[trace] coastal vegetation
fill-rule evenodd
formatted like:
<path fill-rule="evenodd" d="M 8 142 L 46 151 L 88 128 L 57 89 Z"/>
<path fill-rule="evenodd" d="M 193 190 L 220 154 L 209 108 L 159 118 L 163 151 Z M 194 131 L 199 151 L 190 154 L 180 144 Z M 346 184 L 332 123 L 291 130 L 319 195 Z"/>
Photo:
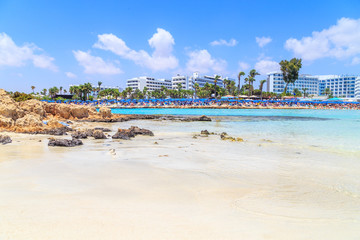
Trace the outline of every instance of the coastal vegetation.
<path fill-rule="evenodd" d="M 299 70 L 301 69 L 302 65 L 302 59 L 293 58 L 289 61 L 287 60 L 283 60 L 278 64 L 280 64 L 280 68 L 283 75 L 283 79 L 285 83 L 285 87 L 283 93 L 284 95 L 287 91 L 288 85 L 290 84 L 294 84 L 298 78 L 299 74 Z"/>

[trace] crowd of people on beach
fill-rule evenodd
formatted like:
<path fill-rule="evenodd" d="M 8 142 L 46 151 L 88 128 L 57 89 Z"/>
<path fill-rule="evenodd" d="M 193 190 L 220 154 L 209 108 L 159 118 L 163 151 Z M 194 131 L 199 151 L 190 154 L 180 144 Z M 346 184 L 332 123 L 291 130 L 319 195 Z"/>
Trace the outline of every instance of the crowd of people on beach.
<path fill-rule="evenodd" d="M 112 99 L 114 100 L 105 100 L 83 101 L 76 100 L 58 101 L 49 101 L 52 102 L 65 103 L 69 104 L 88 105 L 98 107 L 105 106 L 115 108 L 264 108 L 285 109 L 289 108 L 298 109 L 347 109 L 360 110 L 360 102 L 330 101 L 306 101 L 297 99 L 285 100 L 267 100 L 221 99 L 138 99 L 118 100 Z"/>

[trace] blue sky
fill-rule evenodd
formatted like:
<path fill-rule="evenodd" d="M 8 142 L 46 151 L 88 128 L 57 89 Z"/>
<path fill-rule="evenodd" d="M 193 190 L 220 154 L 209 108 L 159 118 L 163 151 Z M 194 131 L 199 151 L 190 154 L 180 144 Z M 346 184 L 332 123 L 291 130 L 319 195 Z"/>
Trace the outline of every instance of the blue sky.
<path fill-rule="evenodd" d="M 146 75 L 161 78 L 169 78 L 177 73 L 191 75 L 193 71 L 211 75 L 216 74 L 235 78 L 240 69 L 248 73 L 253 67 L 263 74 L 256 79 L 266 79 L 265 72 L 277 70 L 279 61 L 296 57 L 304 58 L 301 73 L 316 74 L 360 74 L 360 0 L 328 1 L 272 1 L 268 0 L 238 1 L 69 1 L 35 1 L 0 0 L 0 88 L 30 92 L 30 86 L 35 85 L 37 91 L 54 86 L 67 88 L 71 84 L 102 81 L 104 85 L 125 87 L 127 78 Z"/>

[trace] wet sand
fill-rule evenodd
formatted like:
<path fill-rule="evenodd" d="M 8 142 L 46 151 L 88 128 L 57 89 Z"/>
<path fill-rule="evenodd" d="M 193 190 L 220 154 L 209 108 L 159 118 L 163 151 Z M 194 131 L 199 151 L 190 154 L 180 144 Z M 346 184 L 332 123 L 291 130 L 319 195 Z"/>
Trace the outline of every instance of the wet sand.
<path fill-rule="evenodd" d="M 341 162 L 339 155 L 300 146 L 296 148 L 273 142 L 260 142 L 249 139 L 244 143 L 221 141 L 218 136 L 194 139 L 192 133 L 170 126 L 171 131 L 165 131 L 160 120 L 108 124 L 93 124 L 93 126 L 111 127 L 114 131 L 120 126 L 125 127 L 136 125 L 154 130 L 155 137 L 138 136 L 130 141 L 97 140 L 86 139 L 83 146 L 71 148 L 47 148 L 47 136 L 39 135 L 11 134 L 14 143 L 0 146 L 0 239 L 360 239 L 360 196 L 350 188 L 360 186 L 357 178 L 360 172 L 359 164 L 355 164 L 351 156 Z M 114 148 L 116 155 L 110 153 Z M 327 165 L 322 164 L 325 158 Z"/>

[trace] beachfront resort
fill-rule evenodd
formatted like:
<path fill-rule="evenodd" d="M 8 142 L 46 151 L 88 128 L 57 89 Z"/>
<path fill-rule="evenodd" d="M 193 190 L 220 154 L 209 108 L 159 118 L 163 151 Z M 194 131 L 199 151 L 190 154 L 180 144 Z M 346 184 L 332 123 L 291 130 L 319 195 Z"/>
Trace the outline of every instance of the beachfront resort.
<path fill-rule="evenodd" d="M 287 1 L 283 0 L 221 1 L 158 1 L 69 0 L 51 1 L 1 0 L 0 5 L 0 240 L 264 240 L 360 240 L 360 234 L 360 1 Z"/>

